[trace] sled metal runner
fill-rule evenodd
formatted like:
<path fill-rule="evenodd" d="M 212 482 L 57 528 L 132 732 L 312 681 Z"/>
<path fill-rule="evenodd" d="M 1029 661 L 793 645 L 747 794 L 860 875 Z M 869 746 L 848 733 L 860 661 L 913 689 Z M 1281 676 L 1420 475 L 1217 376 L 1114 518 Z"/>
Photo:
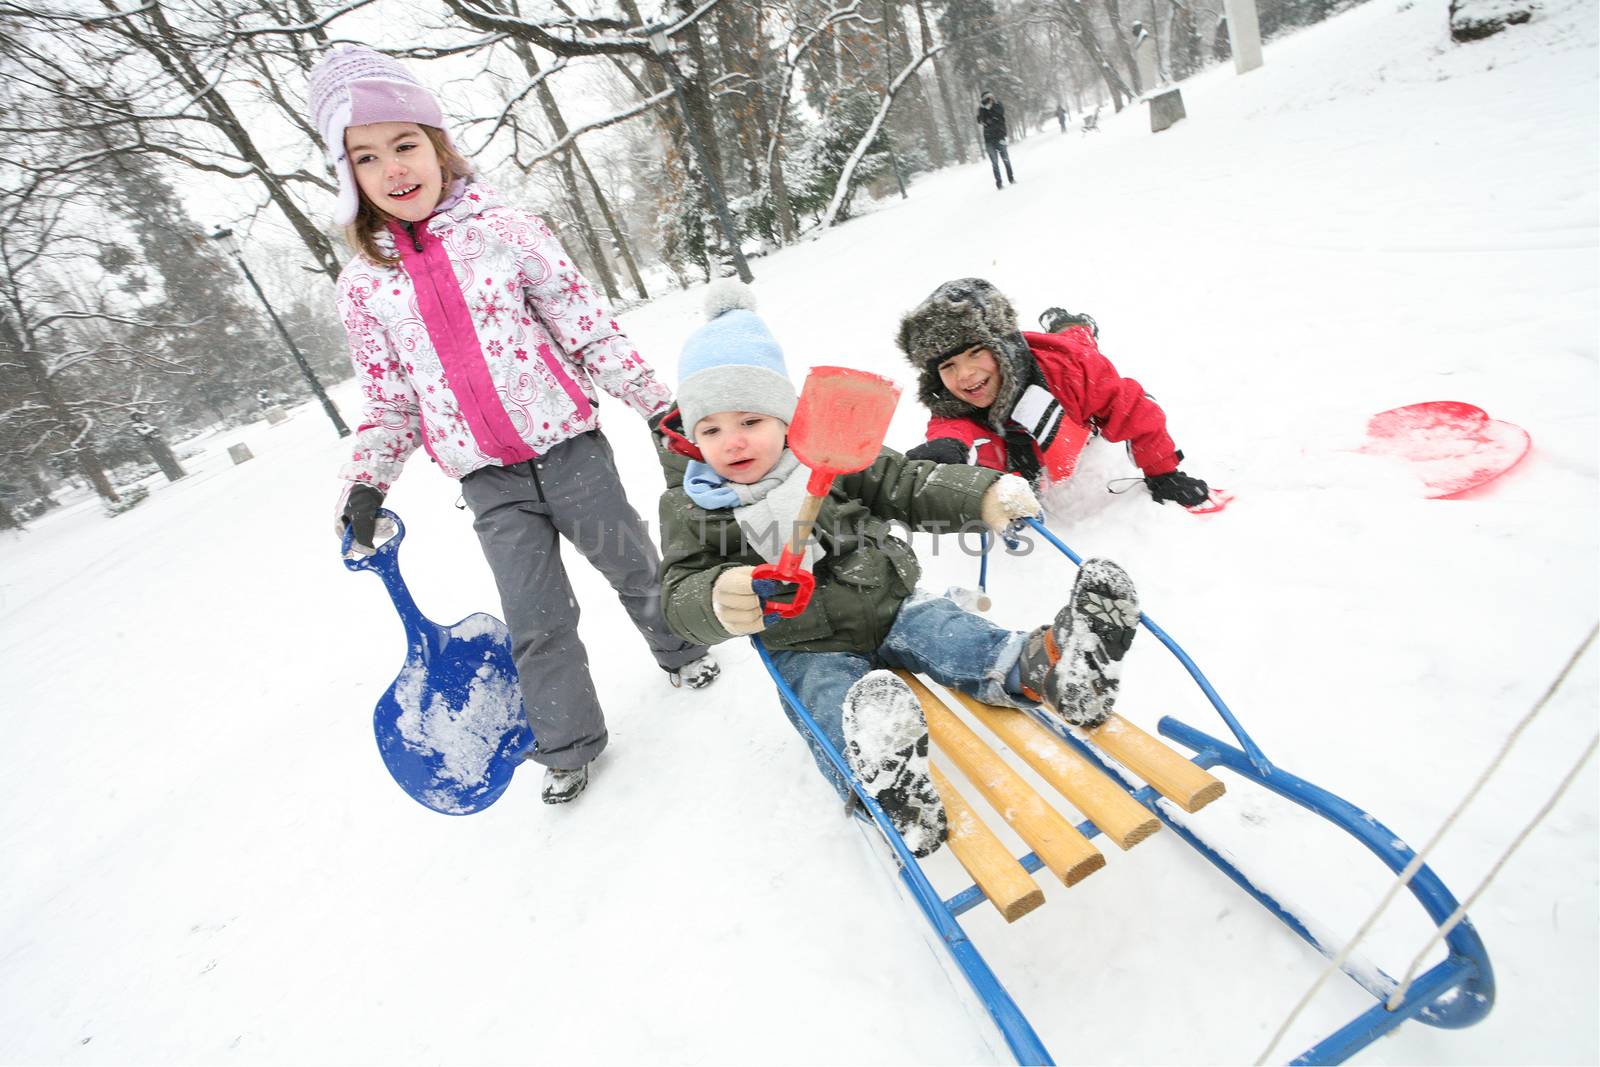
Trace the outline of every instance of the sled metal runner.
<path fill-rule="evenodd" d="M 1347 961 L 1341 969 L 1375 998 L 1375 1003 L 1290 1061 L 1295 1064 L 1340 1063 L 1411 1018 L 1444 1029 L 1465 1028 L 1486 1017 L 1494 1001 L 1494 977 L 1485 946 L 1469 920 L 1463 920 L 1445 937 L 1446 958 L 1419 976 L 1394 1010 L 1385 1005 L 1399 983 L 1376 967 Z M 856 793 L 896 859 L 902 881 L 1021 1065 L 1054 1063 L 1039 1036 L 961 925 L 961 916 L 987 899 L 977 883 L 944 900 L 877 803 L 868 795 L 774 664 L 758 637 L 751 640 L 785 702 Z M 1167 715 L 1159 721 L 1158 733 L 1193 750 L 1192 765 L 1205 770 L 1224 768 L 1316 814 L 1350 834 L 1396 875 L 1413 860 L 1415 853 L 1377 819 L 1342 798 L 1273 764 L 1260 750 L 1191 658 L 1146 614 L 1140 621 L 1182 664 L 1229 728 L 1237 747 Z M 1324 957 L 1333 958 L 1340 947 L 1323 943 L 1312 931 L 1323 929 L 1265 890 L 1195 828 L 1200 819 L 1179 817 L 1178 808 L 1150 785 L 1134 786 L 1108 765 L 1101 752 L 1040 711 L 1028 715 L 1100 771 Z M 1442 926 L 1459 905 L 1455 897 L 1427 865 L 1421 866 L 1407 886 L 1435 926 Z M 1039 521 L 1027 523 L 1077 565 L 1083 561 Z M 1030 874 L 1047 865 L 1035 851 L 1016 861 Z M 1087 818 L 1075 828 L 1091 841 L 1103 831 Z"/>

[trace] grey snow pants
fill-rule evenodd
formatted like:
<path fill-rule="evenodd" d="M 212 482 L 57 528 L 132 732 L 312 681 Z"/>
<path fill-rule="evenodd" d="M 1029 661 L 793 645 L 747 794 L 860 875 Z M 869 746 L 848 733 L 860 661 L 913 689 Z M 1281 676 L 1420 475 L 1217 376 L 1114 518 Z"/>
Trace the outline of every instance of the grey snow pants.
<path fill-rule="evenodd" d="M 597 430 L 560 443 L 542 457 L 508 467 L 483 467 L 461 479 L 463 494 L 498 588 L 509 629 L 527 717 L 536 739 L 536 749 L 528 758 L 546 766 L 567 769 L 583 766 L 600 754 L 607 742 L 606 727 L 577 628 L 579 608 L 560 556 L 558 536 L 566 538 L 607 578 L 662 669 L 673 670 L 705 655 L 705 648 L 687 643 L 670 631 L 661 612 L 659 554 L 643 522 L 627 501 L 608 443 Z"/>

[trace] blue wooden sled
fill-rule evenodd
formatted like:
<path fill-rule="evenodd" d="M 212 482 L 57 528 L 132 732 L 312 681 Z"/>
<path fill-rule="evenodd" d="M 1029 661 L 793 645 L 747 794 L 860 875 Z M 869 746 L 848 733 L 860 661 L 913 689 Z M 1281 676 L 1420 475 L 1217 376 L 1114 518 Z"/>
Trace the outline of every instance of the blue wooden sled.
<path fill-rule="evenodd" d="M 1341 969 L 1376 998 L 1375 1004 L 1294 1058 L 1293 1064 L 1330 1064 L 1342 1062 L 1410 1018 L 1449 1030 L 1470 1026 L 1486 1016 L 1494 1003 L 1494 977 L 1485 947 L 1469 920 L 1463 920 L 1444 938 L 1448 957 L 1418 977 L 1394 1010 L 1385 1005 L 1399 983 L 1382 971 L 1371 972 L 1348 963 Z M 884 813 L 850 772 L 846 763 L 778 671 L 760 640 L 751 639 L 785 702 L 857 794 L 897 860 L 903 882 L 1006 1041 L 1018 1064 L 1050 1064 L 1054 1061 L 1033 1028 L 961 926 L 960 916 L 986 899 L 977 884 L 943 900 Z M 1167 715 L 1159 721 L 1159 733 L 1195 751 L 1192 762 L 1203 769 L 1223 767 L 1319 815 L 1352 835 L 1397 875 L 1411 862 L 1415 853 L 1379 821 L 1343 799 L 1276 766 L 1267 759 L 1183 648 L 1146 615 L 1140 621 L 1180 661 L 1226 724 L 1240 747 L 1235 747 Z M 1332 960 L 1339 946 L 1325 944 L 1311 931 L 1321 928 L 1295 915 L 1191 827 L 1172 818 L 1160 795 L 1150 786 L 1124 786 L 1129 794 L 1318 952 Z M 1408 886 L 1433 923 L 1442 926 L 1459 905 L 1456 898 L 1425 864 Z M 1123 780 L 1109 768 L 1099 752 L 1046 715 L 1032 717 L 1115 781 Z M 1027 523 L 1077 565 L 1083 561 L 1040 522 L 1030 519 Z M 1044 863 L 1031 852 L 1018 860 L 1028 872 L 1038 871 Z M 1086 819 L 1076 829 L 1090 839 L 1101 831 Z"/>
<path fill-rule="evenodd" d="M 525 717 L 507 626 L 492 614 L 476 613 L 447 628 L 423 617 L 399 573 L 398 553 L 406 529 L 397 515 L 383 508 L 377 514 L 392 521 L 397 531 L 370 556 L 344 560 L 347 569 L 378 573 L 395 604 L 407 637 L 407 656 L 399 675 L 375 706 L 373 726 L 380 753 L 392 777 L 408 795 L 432 811 L 454 815 L 470 814 L 491 805 L 504 791 L 535 739 Z M 346 530 L 340 554 L 349 553 L 352 534 Z"/>

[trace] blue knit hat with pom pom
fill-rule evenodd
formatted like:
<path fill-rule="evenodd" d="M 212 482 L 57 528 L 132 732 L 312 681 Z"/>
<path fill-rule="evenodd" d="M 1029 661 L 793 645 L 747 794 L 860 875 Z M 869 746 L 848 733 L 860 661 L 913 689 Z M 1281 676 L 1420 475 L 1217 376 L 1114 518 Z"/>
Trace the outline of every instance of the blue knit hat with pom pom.
<path fill-rule="evenodd" d="M 734 278 L 714 282 L 707 291 L 704 307 L 708 321 L 686 339 L 680 358 L 677 397 L 684 432 L 692 441 L 696 424 L 706 416 L 725 411 L 747 411 L 770 415 L 786 422 L 791 422 L 798 399 L 789 378 L 782 351 L 762 319 L 755 312 L 756 302 L 752 290 Z"/>

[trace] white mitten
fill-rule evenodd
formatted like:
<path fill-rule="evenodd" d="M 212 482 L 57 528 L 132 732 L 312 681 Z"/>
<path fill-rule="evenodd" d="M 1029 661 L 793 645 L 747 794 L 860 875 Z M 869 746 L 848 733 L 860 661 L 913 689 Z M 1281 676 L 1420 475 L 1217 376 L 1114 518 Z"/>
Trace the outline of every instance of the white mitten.
<path fill-rule="evenodd" d="M 982 498 L 980 509 L 980 520 L 998 535 L 1017 520 L 1030 517 L 1040 517 L 1043 509 L 1026 480 L 1015 474 L 1006 474 L 991 485 Z"/>
<path fill-rule="evenodd" d="M 712 593 L 713 610 L 717 619 L 730 634 L 740 637 L 765 630 L 762 606 L 758 596 L 753 589 L 752 576 L 754 567 L 740 566 L 724 571 L 714 583 Z"/>

